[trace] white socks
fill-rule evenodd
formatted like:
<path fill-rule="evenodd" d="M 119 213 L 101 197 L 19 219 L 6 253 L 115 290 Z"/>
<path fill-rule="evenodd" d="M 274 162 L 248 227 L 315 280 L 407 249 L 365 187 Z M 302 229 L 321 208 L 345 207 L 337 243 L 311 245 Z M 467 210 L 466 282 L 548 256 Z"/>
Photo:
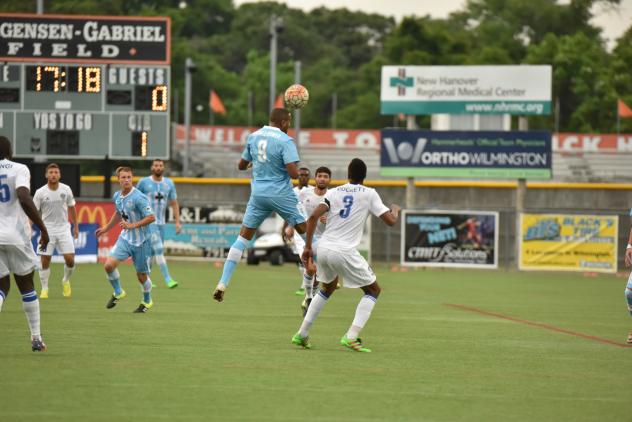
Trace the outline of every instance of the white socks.
<path fill-rule="evenodd" d="M 314 276 L 309 276 L 306 271 L 303 274 L 303 284 L 302 286 L 305 292 L 305 297 L 309 299 L 313 298 L 313 286 Z"/>
<path fill-rule="evenodd" d="M 309 307 L 299 331 L 300 337 L 307 337 L 309 329 L 327 302 L 328 298 L 326 298 L 320 291 L 313 299 Z"/>
<path fill-rule="evenodd" d="M 68 266 L 64 265 L 64 276 L 62 280 L 62 282 L 69 282 L 70 280 L 70 278 L 75 269 L 75 266 L 71 267 L 66 267 Z"/>
<path fill-rule="evenodd" d="M 35 291 L 33 291 L 22 295 L 23 299 L 23 309 L 25 313 L 30 330 L 32 338 L 35 339 L 41 339 L 40 324 L 40 310 L 39 301 L 37 298 Z"/>
<path fill-rule="evenodd" d="M 368 320 L 375 305 L 377 299 L 369 295 L 364 295 L 361 299 L 357 307 L 355 317 L 346 335 L 348 339 L 353 340 L 357 339 L 360 332 Z"/>
<path fill-rule="evenodd" d="M 42 289 L 48 290 L 49 286 L 49 280 L 51 271 L 50 268 L 44 270 L 40 270 L 39 273 L 41 284 Z"/>
<path fill-rule="evenodd" d="M 5 298 L 5 296 L 4 292 L 0 290 L 0 311 L 1 313 L 3 303 Z"/>

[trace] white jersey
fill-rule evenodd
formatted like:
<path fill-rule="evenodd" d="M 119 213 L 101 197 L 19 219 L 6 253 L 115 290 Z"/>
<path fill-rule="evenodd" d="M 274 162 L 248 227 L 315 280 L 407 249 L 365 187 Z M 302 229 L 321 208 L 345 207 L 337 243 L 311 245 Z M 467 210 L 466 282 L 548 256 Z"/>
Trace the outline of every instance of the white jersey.
<path fill-rule="evenodd" d="M 36 207 L 41 214 L 44 223 L 48 230 L 49 234 L 61 234 L 70 233 L 70 225 L 68 219 L 68 207 L 75 206 L 75 200 L 71 189 L 67 184 L 59 183 L 57 190 L 51 190 L 46 184 L 37 190 L 33 198 Z"/>
<path fill-rule="evenodd" d="M 28 219 L 21 206 L 17 197 L 17 188 L 22 187 L 30 188 L 30 174 L 29 170 L 25 165 L 5 159 L 0 161 L 0 245 L 22 245 L 30 243 L 30 229 L 28 225 Z"/>
<path fill-rule="evenodd" d="M 317 196 L 316 191 L 313 187 L 312 189 L 303 189 L 298 193 L 299 201 L 302 205 L 304 209 L 306 217 L 310 217 L 314 210 L 323 200 L 324 196 L 318 195 Z M 325 232 L 326 224 L 321 222 L 319 218 L 315 232 L 315 236 L 320 237 Z"/>
<path fill-rule="evenodd" d="M 360 244 L 365 223 L 370 213 L 378 217 L 390 210 L 383 203 L 378 193 L 374 189 L 361 185 L 348 183 L 327 191 L 322 202 L 330 208 L 327 214 L 327 227 L 319 242 L 319 247 L 336 250 L 345 250 L 354 249 Z"/>

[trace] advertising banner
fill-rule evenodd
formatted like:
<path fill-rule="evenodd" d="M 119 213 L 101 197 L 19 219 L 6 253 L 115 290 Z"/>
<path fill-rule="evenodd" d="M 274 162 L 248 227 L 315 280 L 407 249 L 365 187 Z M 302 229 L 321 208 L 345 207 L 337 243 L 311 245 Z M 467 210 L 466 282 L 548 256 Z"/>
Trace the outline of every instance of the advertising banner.
<path fill-rule="evenodd" d="M 84 201 L 76 201 L 77 218 L 79 223 L 90 223 L 96 225 L 95 229 L 102 226 L 106 225 L 115 212 L 115 207 L 113 202 L 109 201 L 90 202 Z M 116 225 L 107 233 L 102 236 L 98 239 L 98 257 L 99 261 L 104 261 L 109 254 L 109 252 L 116 242 L 121 231 L 120 226 Z"/>
<path fill-rule="evenodd" d="M 498 268 L 498 236 L 499 214 L 495 212 L 461 211 L 416 211 L 404 210 L 402 216 L 401 265 L 406 266 L 469 267 L 480 268 Z"/>
<path fill-rule="evenodd" d="M 375 150 L 379 149 L 380 135 L 379 130 L 369 129 L 315 129 L 305 128 L 300 131 L 298 145 L 302 146 L 345 149 L 370 149 Z M 197 147 L 241 147 L 246 144 L 247 135 L 259 129 L 254 127 L 222 126 L 192 125 L 190 130 L 189 137 L 191 144 Z M 186 140 L 185 125 L 176 125 L 176 147 L 184 147 Z M 291 137 L 295 138 L 295 131 L 291 128 L 288 133 Z"/>
<path fill-rule="evenodd" d="M 79 234 L 77 239 L 74 239 L 75 253 L 75 263 L 96 263 L 98 247 L 95 232 L 98 227 L 96 224 L 79 223 Z M 33 247 L 36 252 L 38 251 L 38 245 L 40 238 L 40 230 L 34 225 L 32 225 L 31 240 Z M 63 256 L 60 255 L 57 250 L 55 250 L 52 257 L 52 262 L 59 263 L 64 262 Z"/>
<path fill-rule="evenodd" d="M 241 224 L 225 224 L 221 223 L 213 224 L 183 224 L 182 229 L 180 234 L 176 234 L 175 225 L 170 223 L 165 224 L 164 239 L 165 252 L 169 255 L 223 258 L 225 253 L 231 246 L 237 238 L 241 228 Z"/>
<path fill-rule="evenodd" d="M 409 114 L 413 115 L 445 113 L 452 114 L 503 114 L 526 115 L 547 115 L 551 113 L 552 71 L 551 65 L 490 65 L 486 66 L 383 66 L 381 77 L 381 114 Z"/>
<path fill-rule="evenodd" d="M 617 266 L 618 216 L 591 215 L 543 214 L 521 214 L 521 223 L 520 254 L 519 268 L 523 270 L 560 270 L 565 271 L 616 272 Z"/>
<path fill-rule="evenodd" d="M 552 177 L 551 133 L 544 131 L 431 131 L 426 130 L 414 131 L 395 129 L 382 129 L 381 166 L 380 175 L 385 176 L 416 177 L 507 178 L 529 178 L 546 179 Z"/>
<path fill-rule="evenodd" d="M 564 153 L 580 153 L 603 152 L 607 153 L 628 152 L 632 152 L 632 135 L 628 134 L 599 134 L 557 133 L 553 137 L 553 151 Z"/>

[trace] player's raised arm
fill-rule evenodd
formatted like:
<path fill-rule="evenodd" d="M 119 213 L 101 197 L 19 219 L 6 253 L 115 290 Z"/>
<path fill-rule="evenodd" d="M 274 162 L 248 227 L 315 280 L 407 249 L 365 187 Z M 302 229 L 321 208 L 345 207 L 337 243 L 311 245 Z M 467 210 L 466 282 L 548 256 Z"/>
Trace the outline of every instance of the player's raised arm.
<path fill-rule="evenodd" d="M 16 189 L 16 193 L 21 206 L 28 218 L 39 228 L 41 233 L 40 242 L 40 248 L 46 248 L 49 241 L 49 237 L 48 232 L 36 207 L 30 195 L 29 189 L 23 186 L 21 186 Z"/>

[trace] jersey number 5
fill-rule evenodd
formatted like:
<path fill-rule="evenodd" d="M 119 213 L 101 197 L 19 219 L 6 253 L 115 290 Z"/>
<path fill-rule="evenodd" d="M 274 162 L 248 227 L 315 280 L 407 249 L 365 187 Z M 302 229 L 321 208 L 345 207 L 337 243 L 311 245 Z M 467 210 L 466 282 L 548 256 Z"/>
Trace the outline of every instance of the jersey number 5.
<path fill-rule="evenodd" d="M 9 201 L 11 196 L 10 193 L 10 188 L 8 184 L 3 183 L 3 179 L 7 179 L 7 175 L 0 175 L 0 202 L 4 203 Z"/>
<path fill-rule="evenodd" d="M 351 212 L 351 208 L 353 204 L 353 196 L 349 195 L 343 197 L 343 201 L 344 207 L 345 208 L 341 209 L 339 214 L 341 218 L 347 218 Z"/>
<path fill-rule="evenodd" d="M 266 140 L 261 140 L 257 145 L 257 158 L 259 162 L 263 163 L 267 161 L 267 145 L 268 141 Z"/>

